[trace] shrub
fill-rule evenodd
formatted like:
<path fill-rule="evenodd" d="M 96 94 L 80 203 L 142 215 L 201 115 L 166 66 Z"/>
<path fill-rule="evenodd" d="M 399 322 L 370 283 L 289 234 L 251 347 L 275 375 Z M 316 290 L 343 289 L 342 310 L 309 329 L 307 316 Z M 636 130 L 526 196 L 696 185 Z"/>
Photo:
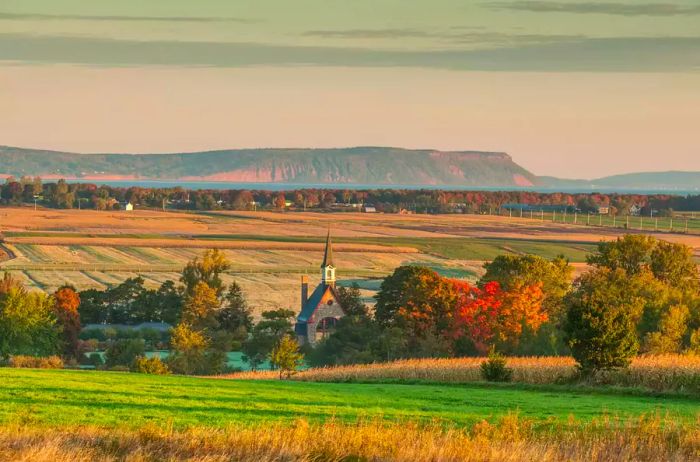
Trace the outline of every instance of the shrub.
<path fill-rule="evenodd" d="M 480 369 L 481 375 L 484 380 L 492 382 L 511 382 L 513 373 L 512 369 L 508 368 L 506 364 L 506 358 L 492 349 L 490 353 L 487 361 L 482 362 Z"/>
<path fill-rule="evenodd" d="M 135 362 L 135 368 L 136 372 L 147 374 L 162 375 L 169 375 L 170 371 L 166 364 L 161 361 L 160 357 L 156 356 L 149 358 L 143 356 L 137 358 Z"/>
<path fill-rule="evenodd" d="M 58 369 L 62 369 L 64 366 L 63 360 L 59 356 L 40 357 L 21 355 L 14 355 L 16 356 L 11 356 L 9 364 L 11 367 L 20 368 Z"/>
<path fill-rule="evenodd" d="M 88 357 L 88 364 L 94 366 L 96 369 L 102 367 L 104 364 L 104 360 L 100 354 L 95 352 L 92 352 Z"/>
<path fill-rule="evenodd" d="M 105 363 L 108 369 L 112 369 L 117 366 L 133 367 L 137 357 L 145 355 L 145 343 L 143 339 L 120 339 L 111 343 L 105 354 L 106 358 Z"/>

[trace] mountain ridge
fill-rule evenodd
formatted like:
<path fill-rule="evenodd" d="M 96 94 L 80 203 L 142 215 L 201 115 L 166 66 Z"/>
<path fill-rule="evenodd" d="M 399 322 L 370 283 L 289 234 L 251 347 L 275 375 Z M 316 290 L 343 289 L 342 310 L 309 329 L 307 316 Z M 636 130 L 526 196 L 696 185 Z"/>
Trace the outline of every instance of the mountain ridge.
<path fill-rule="evenodd" d="M 445 151 L 425 149 L 407 149 L 388 147 L 314 148 L 237 149 L 181 153 L 151 154 L 86 154 L 0 146 L 0 174 L 19 176 L 40 176 L 47 179 L 58 178 L 94 180 L 106 179 L 257 182 L 368 184 L 390 185 L 395 184 L 420 184 L 446 186 L 531 186 L 537 184 L 537 177 L 514 162 L 509 154 L 501 152 L 473 151 Z"/>
<path fill-rule="evenodd" d="M 229 149 L 173 153 L 145 154 L 115 153 L 78 153 L 50 150 L 0 146 L 0 176 L 39 176 L 48 180 L 63 178 L 71 180 L 96 181 L 171 181 L 198 182 L 377 185 L 386 186 L 414 185 L 437 186 L 525 188 L 613 189 L 700 190 L 700 172 L 685 171 L 639 172 L 613 175 L 591 180 L 537 176 L 518 164 L 506 152 L 468 150 L 449 151 L 372 146 L 363 146 L 343 148 L 271 148 Z"/>

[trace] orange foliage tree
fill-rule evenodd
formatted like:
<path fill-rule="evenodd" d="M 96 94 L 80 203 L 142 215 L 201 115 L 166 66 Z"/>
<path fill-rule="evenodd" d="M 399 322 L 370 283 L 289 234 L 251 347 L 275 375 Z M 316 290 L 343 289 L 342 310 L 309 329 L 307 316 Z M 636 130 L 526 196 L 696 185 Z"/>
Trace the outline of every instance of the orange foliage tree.
<path fill-rule="evenodd" d="M 485 284 L 480 288 L 459 280 L 450 281 L 458 295 L 453 318 L 453 329 L 452 334 L 455 339 L 466 337 L 478 352 L 483 354 L 498 343 L 503 344 L 516 344 L 525 326 L 535 331 L 549 318 L 541 306 L 544 296 L 541 284 L 519 285 L 507 291 L 503 290 L 498 282 L 493 281 Z"/>
<path fill-rule="evenodd" d="M 80 296 L 73 287 L 67 286 L 62 286 L 54 294 L 55 303 L 54 310 L 58 323 L 62 328 L 63 332 L 64 350 L 64 355 L 69 358 L 74 358 L 78 359 L 79 353 L 79 336 L 81 328 L 80 316 L 78 311 L 80 304 Z"/>

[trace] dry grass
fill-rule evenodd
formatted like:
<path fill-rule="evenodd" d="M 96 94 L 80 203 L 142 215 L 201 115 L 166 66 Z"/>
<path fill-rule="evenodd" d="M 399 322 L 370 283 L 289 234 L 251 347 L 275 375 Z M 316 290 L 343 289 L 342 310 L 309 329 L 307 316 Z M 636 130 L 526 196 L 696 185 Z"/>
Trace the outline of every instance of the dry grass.
<path fill-rule="evenodd" d="M 456 358 L 454 359 L 415 359 L 365 365 L 357 365 L 326 368 L 314 368 L 300 372 L 293 376 L 293 380 L 320 382 L 405 381 L 427 381 L 441 383 L 461 383 L 482 381 L 480 366 L 485 358 Z M 590 385 L 606 385 L 641 388 L 649 390 L 700 393 L 700 356 L 676 355 L 664 355 L 662 356 L 642 356 L 635 358 L 628 369 L 598 374 L 584 382 Z M 517 383 L 536 384 L 550 384 L 568 382 L 576 378 L 577 372 L 573 358 L 567 357 L 523 357 L 508 359 L 507 366 L 513 370 L 513 381 Z M 275 372 L 262 371 L 232 374 L 222 377 L 238 379 L 275 379 Z"/>
<path fill-rule="evenodd" d="M 178 431 L 151 426 L 136 431 L 87 427 L 48 429 L 22 425 L 0 427 L 0 460 L 10 460 L 44 462 L 122 461 L 133 462 L 170 460 L 207 461 L 416 461 L 498 461 L 509 462 L 537 460 L 541 462 L 565 461 L 677 461 L 696 460 L 700 455 L 700 429 L 697 424 L 683 426 L 656 416 L 626 422 L 606 419 L 584 424 L 573 421 L 555 428 L 539 429 L 529 421 L 512 414 L 494 426 L 484 421 L 467 430 L 450 428 L 437 425 L 420 426 L 412 423 L 388 424 L 377 421 L 348 425 L 332 421 L 319 425 L 311 425 L 304 421 L 297 421 L 292 427 L 275 424 L 233 427 L 223 430 L 200 428 Z"/>

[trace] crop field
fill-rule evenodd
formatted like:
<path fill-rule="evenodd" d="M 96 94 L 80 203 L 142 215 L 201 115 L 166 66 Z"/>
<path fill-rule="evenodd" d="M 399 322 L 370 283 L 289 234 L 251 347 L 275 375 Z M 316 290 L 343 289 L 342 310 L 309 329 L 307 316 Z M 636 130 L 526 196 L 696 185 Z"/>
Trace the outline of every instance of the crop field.
<path fill-rule="evenodd" d="M 365 365 L 357 365 L 307 369 L 296 374 L 291 379 L 298 381 L 352 383 L 429 383 L 462 384 L 482 381 L 480 366 L 484 358 L 457 358 L 437 359 L 413 359 Z M 679 392 L 700 398 L 700 357 L 691 355 L 636 356 L 628 369 L 614 372 L 602 373 L 588 379 L 589 385 L 610 385 L 635 388 L 656 392 Z M 512 371 L 512 382 L 534 385 L 550 385 L 575 381 L 577 377 L 576 363 L 572 357 L 509 357 L 506 364 Z M 229 374 L 226 378 L 249 380 L 275 377 L 275 371 L 259 371 Z"/>
<path fill-rule="evenodd" d="M 483 263 L 500 254 L 535 254 L 550 258 L 562 254 L 572 261 L 577 272 L 585 270 L 585 258 L 600 240 L 612 239 L 626 231 L 607 227 L 583 226 L 565 222 L 515 217 L 476 215 L 395 215 L 350 213 L 218 212 L 198 213 L 149 211 L 112 212 L 48 210 L 25 208 L 2 208 L 0 212 L 0 230 L 4 236 L 0 271 L 10 271 L 32 288 L 50 291 L 67 282 L 79 289 L 110 287 L 130 277 L 142 276 L 148 286 L 156 286 L 168 279 L 177 280 L 183 265 L 209 248 L 222 248 L 233 265 L 225 280 L 237 280 L 246 292 L 254 312 L 280 308 L 297 308 L 299 275 L 308 274 L 315 284 L 327 229 L 331 226 L 339 277 L 344 284 L 359 283 L 368 301 L 378 286 L 377 281 L 402 264 L 419 264 L 431 267 L 445 276 L 475 280 L 483 271 Z M 700 235 L 659 233 L 658 237 L 688 244 L 700 255 Z"/>

